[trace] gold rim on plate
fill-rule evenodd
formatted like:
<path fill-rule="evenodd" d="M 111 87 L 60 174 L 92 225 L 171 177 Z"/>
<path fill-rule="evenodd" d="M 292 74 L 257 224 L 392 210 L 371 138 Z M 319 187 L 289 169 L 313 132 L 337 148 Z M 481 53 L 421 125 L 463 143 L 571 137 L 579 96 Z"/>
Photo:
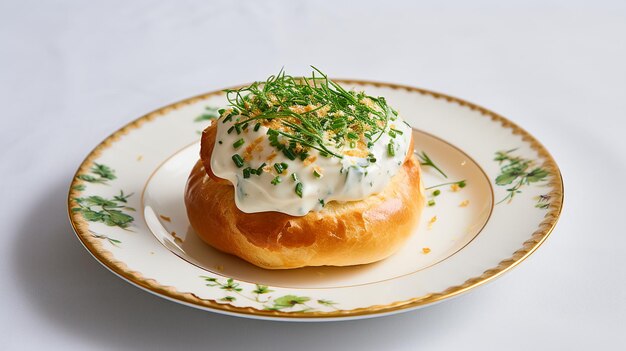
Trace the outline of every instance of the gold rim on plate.
<path fill-rule="evenodd" d="M 75 206 L 75 192 L 74 187 L 79 182 L 78 175 L 88 170 L 101 153 L 124 135 L 150 121 L 169 112 L 223 93 L 222 89 L 186 99 L 166 106 L 149 113 L 127 124 L 109 136 L 92 150 L 78 168 L 70 186 L 68 197 L 68 215 L 74 231 L 83 245 L 100 263 L 119 276 L 132 283 L 153 293 L 185 304 L 229 314 L 238 314 L 289 319 L 312 319 L 346 317 L 352 317 L 375 314 L 383 314 L 415 308 L 437 302 L 458 295 L 492 280 L 514 267 L 533 253 L 545 240 L 553 230 L 561 213 L 563 200 L 563 180 L 559 169 L 553 158 L 543 145 L 524 129 L 502 116 L 480 106 L 452 96 L 423 89 L 398 84 L 347 79 L 337 79 L 337 83 L 367 85 L 419 93 L 451 102 L 478 112 L 482 115 L 500 123 L 505 128 L 510 129 L 513 135 L 519 135 L 545 160 L 543 165 L 553 176 L 547 185 L 552 187 L 552 191 L 548 194 L 552 200 L 543 220 L 535 231 L 512 256 L 499 262 L 496 266 L 485 271 L 479 276 L 469 278 L 462 284 L 449 287 L 443 290 L 406 300 L 383 305 L 375 305 L 361 308 L 323 312 L 288 312 L 261 310 L 251 307 L 238 307 L 208 299 L 203 299 L 192 293 L 179 291 L 174 287 L 162 285 L 155 280 L 144 276 L 139 272 L 131 270 L 125 263 L 115 259 L 111 253 L 103 248 L 101 241 L 91 235 L 87 222 L 77 213 L 72 212 L 71 208 Z"/>

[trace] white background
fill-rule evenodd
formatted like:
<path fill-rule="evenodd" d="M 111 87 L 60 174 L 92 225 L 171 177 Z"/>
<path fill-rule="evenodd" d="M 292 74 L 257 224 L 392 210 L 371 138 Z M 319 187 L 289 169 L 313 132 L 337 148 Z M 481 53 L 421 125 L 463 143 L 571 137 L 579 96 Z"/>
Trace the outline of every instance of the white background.
<path fill-rule="evenodd" d="M 183 1 L 0 1 L 0 168 L 2 200 L 0 210 L 0 349 L 156 349 L 325 350 L 506 349 L 613 350 L 626 349 L 626 230 L 624 224 L 626 200 L 626 2 L 524 1 L 516 4 L 500 1 L 433 3 L 377 1 L 243 1 L 239 2 Z M 284 323 L 249 320 L 199 311 L 152 296 L 118 279 L 89 256 L 72 233 L 66 215 L 66 192 L 74 171 L 91 148 L 121 125 L 153 109 L 196 94 L 265 77 L 284 66 L 293 74 L 304 74 L 312 63 L 334 76 L 396 82 L 428 88 L 476 102 L 510 118 L 539 138 L 557 159 L 565 179 L 565 209 L 554 234 L 531 258 L 498 280 L 467 295 L 425 309 L 383 318 L 335 323 Z"/>

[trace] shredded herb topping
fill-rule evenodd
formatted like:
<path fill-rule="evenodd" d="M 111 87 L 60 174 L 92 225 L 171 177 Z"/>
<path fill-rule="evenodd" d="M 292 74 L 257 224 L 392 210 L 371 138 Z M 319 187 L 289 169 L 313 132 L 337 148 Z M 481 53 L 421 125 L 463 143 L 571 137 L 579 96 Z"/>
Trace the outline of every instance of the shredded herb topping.
<path fill-rule="evenodd" d="M 282 69 L 277 75 L 273 75 L 263 82 L 256 82 L 246 87 L 226 91 L 231 108 L 221 112 L 224 124 L 237 115 L 237 119 L 229 132 L 240 133 L 250 125 L 256 130 L 262 125 L 267 127 L 269 143 L 291 160 L 306 158 L 310 149 L 317 149 L 322 156 L 344 158 L 341 151 L 344 147 L 368 149 L 386 132 L 393 138 L 401 132 L 396 129 L 390 129 L 390 122 L 396 119 L 398 113 L 388 106 L 384 98 L 370 96 L 362 92 L 348 91 L 330 79 L 317 68 L 313 67 L 313 71 L 310 77 L 296 78 L 286 74 Z"/>

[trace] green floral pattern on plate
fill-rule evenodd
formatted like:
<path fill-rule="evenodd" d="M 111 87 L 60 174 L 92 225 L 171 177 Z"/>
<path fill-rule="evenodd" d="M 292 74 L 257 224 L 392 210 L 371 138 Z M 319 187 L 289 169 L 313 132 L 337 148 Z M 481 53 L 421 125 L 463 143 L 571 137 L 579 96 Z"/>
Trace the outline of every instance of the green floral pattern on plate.
<path fill-rule="evenodd" d="M 507 151 L 499 151 L 495 153 L 494 161 L 498 161 L 501 166 L 500 173 L 495 180 L 495 184 L 499 186 L 510 186 L 507 190 L 507 195 L 501 200 L 497 204 L 505 202 L 509 203 L 513 200 L 514 196 L 522 192 L 520 189 L 524 186 L 528 186 L 534 183 L 545 181 L 549 174 L 544 168 L 534 166 L 536 161 L 511 154 L 518 149 L 512 149 Z M 540 198 L 538 204 L 534 207 L 545 209 L 550 205 L 547 202 L 550 198 Z"/>
<path fill-rule="evenodd" d="M 77 178 L 90 183 L 104 184 L 108 184 L 108 182 L 116 179 L 115 171 L 109 167 L 105 165 L 97 163 L 95 163 L 90 170 L 91 174 L 78 174 Z M 83 189 L 79 189 L 84 191 L 84 186 Z"/>
<path fill-rule="evenodd" d="M 126 212 L 136 210 L 128 205 L 128 200 L 133 194 L 126 194 L 120 189 L 120 193 L 110 198 L 94 195 L 83 197 L 75 197 L 74 200 L 78 206 L 72 208 L 72 211 L 81 214 L 85 220 L 92 222 L 98 222 L 103 223 L 109 226 L 127 229 L 134 222 L 134 217 Z M 117 179 L 115 172 L 112 168 L 104 164 L 94 163 L 90 170 L 90 174 L 78 174 L 77 178 L 91 184 L 99 184 L 110 185 L 109 182 Z M 101 234 L 90 231 L 95 238 L 106 240 L 115 247 L 122 243 L 120 240 Z M 84 191 L 87 187 L 83 184 L 78 184 L 71 189 L 78 191 Z"/>
<path fill-rule="evenodd" d="M 135 211 L 135 209 L 126 205 L 128 197 L 134 194 L 125 195 L 121 190 L 120 194 L 109 199 L 95 195 L 84 197 L 74 199 L 79 206 L 72 208 L 72 211 L 80 212 L 85 220 L 93 222 L 100 222 L 110 226 L 116 226 L 125 229 L 134 221 L 134 218 L 123 211 Z"/>
<path fill-rule="evenodd" d="M 217 277 L 200 276 L 206 283 L 205 285 L 209 287 L 217 287 L 225 292 L 225 296 L 218 300 L 229 303 L 237 300 L 237 298 L 243 298 L 261 304 L 262 308 L 266 310 L 289 312 L 308 312 L 319 311 L 321 307 L 328 307 L 336 310 L 336 302 L 322 299 L 313 300 L 309 297 L 289 294 L 274 298 L 269 293 L 275 292 L 264 285 L 255 284 L 255 289 L 250 292 L 246 292 L 240 285 L 231 278 L 226 279 L 226 281 L 221 281 Z M 266 297 L 261 295 L 268 295 Z"/>

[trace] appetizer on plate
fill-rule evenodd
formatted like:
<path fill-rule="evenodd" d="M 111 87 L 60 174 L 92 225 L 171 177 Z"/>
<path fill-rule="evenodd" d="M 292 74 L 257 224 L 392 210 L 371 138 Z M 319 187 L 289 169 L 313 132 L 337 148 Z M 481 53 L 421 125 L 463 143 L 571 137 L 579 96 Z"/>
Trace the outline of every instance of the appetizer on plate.
<path fill-rule="evenodd" d="M 220 117 L 202 132 L 200 159 L 190 174 L 185 193 L 185 202 L 190 223 L 201 239 L 217 249 L 232 254 L 263 268 L 282 269 L 324 265 L 343 266 L 369 263 L 381 260 L 393 254 L 412 233 L 419 219 L 425 201 L 419 163 L 414 155 L 411 128 L 383 97 L 368 96 L 365 92 L 347 91 L 316 69 L 311 78 L 294 78 L 282 72 L 262 82 L 227 92 L 230 108 L 220 111 Z"/>

